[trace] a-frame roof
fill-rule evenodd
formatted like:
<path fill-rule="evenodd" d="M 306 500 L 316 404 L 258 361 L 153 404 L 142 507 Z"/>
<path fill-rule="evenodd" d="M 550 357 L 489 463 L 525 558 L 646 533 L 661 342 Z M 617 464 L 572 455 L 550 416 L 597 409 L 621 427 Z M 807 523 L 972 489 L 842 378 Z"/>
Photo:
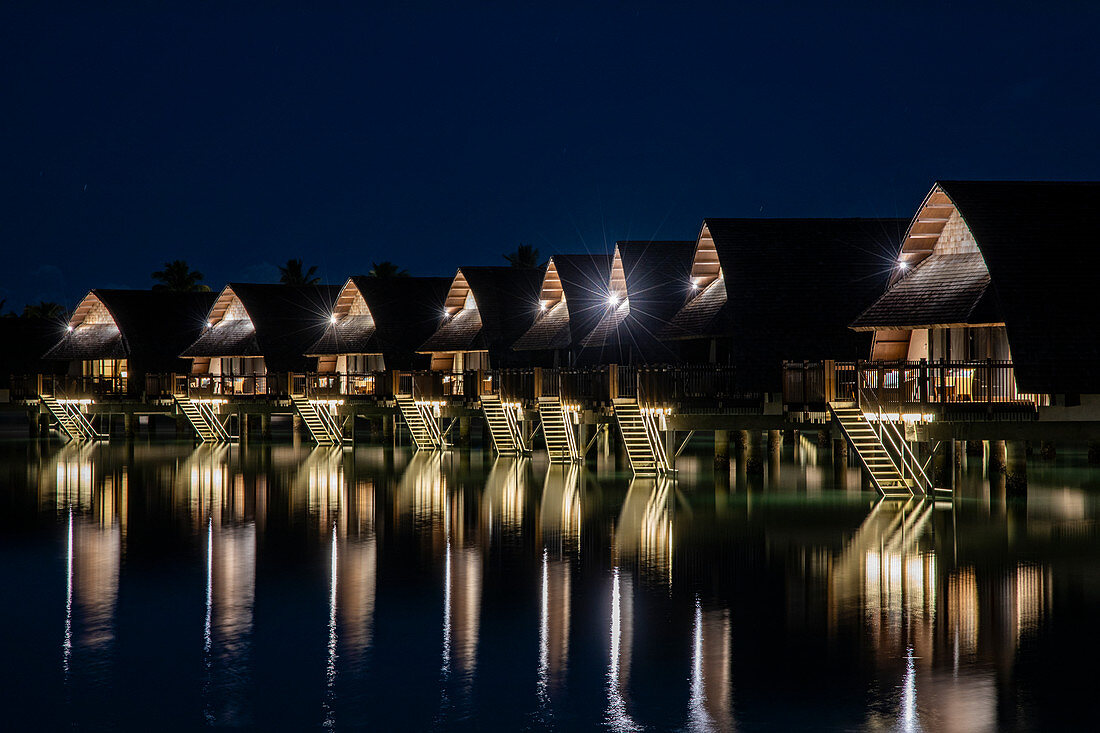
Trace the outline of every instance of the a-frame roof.
<path fill-rule="evenodd" d="M 617 243 L 606 288 L 603 312 L 587 336 L 581 340 L 581 347 L 590 353 L 599 353 L 606 358 L 619 358 L 628 349 L 646 361 L 657 362 L 673 360 L 674 354 L 657 336 L 683 302 L 688 288 L 694 241 L 623 241 Z"/>
<path fill-rule="evenodd" d="M 206 313 L 217 295 L 212 292 L 178 292 L 153 290 L 94 289 L 87 294 L 70 317 L 67 330 L 60 341 L 45 354 L 46 359 L 130 359 L 141 362 L 144 369 L 171 371 L 178 366 L 179 352 L 202 332 Z"/>
<path fill-rule="evenodd" d="M 304 356 L 305 350 L 320 337 L 330 322 L 333 307 L 340 291 L 339 287 L 326 285 L 294 286 L 274 284 L 229 283 L 218 296 L 207 317 L 209 325 L 199 338 L 181 354 L 187 358 L 240 357 L 264 357 L 268 371 L 285 371 L 304 370 L 307 365 Z"/>
<path fill-rule="evenodd" d="M 905 265 L 895 268 L 889 289 L 852 323 L 852 328 L 911 328 L 932 326 L 1005 324 L 1019 390 L 1027 393 L 1100 392 L 1100 305 L 1090 296 L 1097 280 L 1091 257 L 1100 236 L 1100 182 L 1025 182 L 941 181 L 934 185 L 913 219 L 894 260 Z M 971 237 L 969 247 L 958 247 L 958 231 Z"/>
<path fill-rule="evenodd" d="M 731 359 L 748 385 L 770 390 L 777 385 L 782 359 L 863 358 L 869 351 L 869 337 L 852 333 L 847 327 L 858 310 L 885 287 L 907 220 L 890 218 L 796 218 L 792 219 L 706 218 L 697 241 L 691 276 L 695 287 L 663 335 L 668 339 L 729 338 Z"/>
<path fill-rule="evenodd" d="M 453 352 L 510 350 L 511 345 L 528 329 L 539 311 L 539 295 L 543 273 L 543 268 L 489 267 L 467 267 L 460 267 L 448 291 L 444 307 L 446 318 L 437 330 L 417 350 L 422 353 L 449 353 Z"/>
<path fill-rule="evenodd" d="M 552 255 L 548 263 L 539 298 L 540 312 L 532 326 L 512 347 L 516 350 L 540 350 L 568 348 L 576 344 L 588 333 L 603 314 L 607 296 L 606 290 L 613 255 L 603 254 Z"/>
<path fill-rule="evenodd" d="M 328 326 L 322 336 L 306 350 L 310 356 L 333 354 L 386 354 L 391 368 L 408 368 L 416 348 L 437 329 L 451 279 L 436 277 L 403 277 L 381 278 L 360 275 L 349 278 L 340 292 L 333 310 L 336 323 Z"/>

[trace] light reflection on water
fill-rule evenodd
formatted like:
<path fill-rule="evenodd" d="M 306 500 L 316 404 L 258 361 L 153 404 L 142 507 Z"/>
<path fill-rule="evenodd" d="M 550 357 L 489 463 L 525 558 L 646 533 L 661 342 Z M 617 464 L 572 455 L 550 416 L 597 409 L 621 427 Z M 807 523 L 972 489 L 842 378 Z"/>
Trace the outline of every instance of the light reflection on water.
<path fill-rule="evenodd" d="M 173 445 L 65 447 L 44 452 L 10 447 L 4 549 L 5 584 L 19 600 L 0 610 L 15 637 L 3 683 L 26 699 L 41 723 L 138 727 L 143 694 L 159 707 L 175 706 L 179 725 L 442 727 L 732 730 L 764 725 L 916 730 L 993 730 L 1063 722 L 1073 713 L 1048 704 L 1078 668 L 1053 664 L 1047 648 L 1081 647 L 1082 660 L 1100 647 L 1088 631 L 1099 608 L 1099 505 L 1088 470 L 1037 468 L 1026 502 L 1000 500 L 972 456 L 956 502 L 882 501 L 858 491 L 858 472 L 831 467 L 829 452 L 803 438 L 758 480 L 735 464 L 728 479 L 715 479 L 702 458 L 686 456 L 677 480 L 629 479 L 605 459 L 597 470 L 547 464 L 544 456 L 496 459 L 477 453 L 411 453 L 383 449 L 191 448 Z"/>

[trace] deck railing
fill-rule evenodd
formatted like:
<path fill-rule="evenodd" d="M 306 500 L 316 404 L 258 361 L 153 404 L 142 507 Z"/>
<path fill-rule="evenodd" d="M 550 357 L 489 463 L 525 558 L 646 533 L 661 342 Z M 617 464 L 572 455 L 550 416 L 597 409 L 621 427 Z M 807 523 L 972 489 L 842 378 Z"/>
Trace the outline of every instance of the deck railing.
<path fill-rule="evenodd" d="M 288 395 L 292 387 L 293 375 L 282 373 L 271 373 L 264 375 L 240 376 L 197 374 L 188 375 L 180 379 L 176 379 L 174 390 L 176 394 L 189 396 L 193 398 L 206 399 L 261 396 L 266 397 L 279 397 Z"/>
<path fill-rule="evenodd" d="M 1013 364 L 1008 361 L 986 360 L 982 361 L 856 362 L 785 362 L 783 366 L 784 401 L 789 409 L 822 409 L 830 401 L 860 402 L 860 393 L 873 397 L 877 404 L 889 410 L 943 406 L 1004 406 L 1035 409 L 1043 400 L 1043 396 L 1018 392 L 1016 386 Z"/>

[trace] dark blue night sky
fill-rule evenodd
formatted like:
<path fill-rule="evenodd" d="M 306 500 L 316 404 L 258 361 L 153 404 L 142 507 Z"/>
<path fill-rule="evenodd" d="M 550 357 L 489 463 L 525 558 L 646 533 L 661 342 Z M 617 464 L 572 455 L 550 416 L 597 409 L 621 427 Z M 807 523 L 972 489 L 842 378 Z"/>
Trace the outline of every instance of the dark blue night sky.
<path fill-rule="evenodd" d="M 301 256 L 332 283 L 369 269 L 371 260 L 393 260 L 417 274 L 449 275 L 460 264 L 504 264 L 500 254 L 526 242 L 548 253 L 607 250 L 618 238 L 692 239 L 704 216 L 910 216 L 935 178 L 1100 179 L 1100 6 L 1085 3 L 979 8 L 923 2 L 908 10 L 869 4 L 808 4 L 749 10 L 611 5 L 519 9 L 497 2 L 472 12 L 458 3 L 312 12 L 160 2 L 97 12 L 41 3 L 5 4 L 0 11 L 0 236 L 5 255 L 0 294 L 10 310 L 43 298 L 71 305 L 90 287 L 149 287 L 149 273 L 168 259 L 186 258 L 216 290 L 227 280 L 274 281 L 277 263 Z"/>

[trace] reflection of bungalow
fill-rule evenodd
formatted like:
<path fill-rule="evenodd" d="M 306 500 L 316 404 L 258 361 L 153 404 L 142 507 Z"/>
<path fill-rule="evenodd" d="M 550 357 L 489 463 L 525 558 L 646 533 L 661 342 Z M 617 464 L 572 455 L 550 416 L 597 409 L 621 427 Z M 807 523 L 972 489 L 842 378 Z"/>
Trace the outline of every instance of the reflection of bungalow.
<path fill-rule="evenodd" d="M 660 333 L 682 304 L 686 293 L 692 254 L 692 242 L 646 241 L 617 242 L 609 276 L 605 284 L 604 301 L 599 320 L 581 342 L 583 360 L 591 362 L 640 363 L 667 363 L 676 360 L 676 352 L 658 337 Z"/>
<path fill-rule="evenodd" d="M 202 332 L 206 313 L 216 295 L 208 292 L 182 293 L 147 290 L 116 290 L 96 289 L 87 294 L 72 315 L 63 338 L 45 354 L 44 359 L 69 361 L 68 377 L 56 391 L 70 396 L 113 395 L 139 398 L 147 392 L 151 397 L 170 393 L 171 386 L 166 379 L 158 380 L 156 376 L 187 372 L 187 362 L 179 357 L 179 352 Z"/>
<path fill-rule="evenodd" d="M 529 360 L 511 350 L 511 346 L 531 325 L 539 311 L 539 294 L 543 270 L 535 268 L 490 267 L 461 267 L 450 285 L 443 309 L 443 320 L 437 331 L 420 346 L 419 353 L 431 354 L 431 369 L 439 371 L 463 371 L 526 365 Z"/>
<path fill-rule="evenodd" d="M 681 341 L 685 361 L 736 365 L 740 389 L 773 392 L 779 389 L 782 359 L 861 358 L 870 342 L 846 328 L 861 307 L 883 288 L 905 221 L 898 219 L 707 219 L 703 222 L 688 275 L 681 281 L 688 298 L 662 335 Z"/>
<path fill-rule="evenodd" d="M 317 358 L 316 370 L 321 380 L 332 380 L 342 394 L 374 394 L 374 373 L 388 369 L 427 368 L 428 359 L 416 353 L 416 348 L 438 328 L 440 314 L 450 283 L 446 278 L 413 277 L 385 278 L 356 276 L 349 279 L 339 294 L 330 319 L 331 323 L 317 341 L 306 350 L 307 355 Z"/>
<path fill-rule="evenodd" d="M 607 285 L 610 275 L 612 256 L 604 254 L 583 254 L 579 255 L 555 255 L 550 258 L 539 295 L 539 313 L 534 323 L 512 347 L 518 351 L 552 351 L 554 366 L 567 366 L 572 364 L 581 341 L 604 315 L 607 304 Z"/>
<path fill-rule="evenodd" d="M 936 183 L 908 227 L 886 292 L 850 324 L 855 331 L 873 332 L 872 360 L 949 362 L 932 382 L 933 397 L 958 400 L 1016 401 L 1023 394 L 1068 394 L 1066 405 L 1076 404 L 1080 393 L 1100 393 L 1100 311 L 1087 300 L 1097 278 L 1081 253 L 1091 252 L 1100 223 L 1100 183 L 968 182 L 947 181 Z M 987 360 L 1005 363 L 1003 369 L 976 369 Z"/>
<path fill-rule="evenodd" d="M 330 286 L 299 286 L 231 283 L 224 288 L 207 315 L 207 329 L 182 355 L 192 360 L 190 387 L 191 393 L 221 395 L 246 394 L 282 394 L 288 391 L 287 373 L 307 371 L 309 365 L 304 353 L 319 338 L 330 323 L 332 308 L 340 289 Z"/>

